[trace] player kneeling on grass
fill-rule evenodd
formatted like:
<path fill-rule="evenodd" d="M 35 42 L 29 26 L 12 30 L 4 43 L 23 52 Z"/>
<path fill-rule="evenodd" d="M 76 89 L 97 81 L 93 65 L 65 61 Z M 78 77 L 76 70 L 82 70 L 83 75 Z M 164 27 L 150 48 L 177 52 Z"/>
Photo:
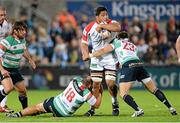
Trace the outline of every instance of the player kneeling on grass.
<path fill-rule="evenodd" d="M 120 95 L 127 104 L 132 107 L 135 111 L 132 117 L 136 117 L 141 116 L 144 114 L 144 111 L 140 108 L 139 107 L 134 100 L 128 93 L 128 92 L 132 86 L 133 82 L 138 81 L 142 82 L 147 89 L 153 94 L 162 102 L 165 104 L 165 105 L 169 110 L 172 115 L 177 115 L 177 113 L 176 111 L 171 105 L 161 90 L 157 88 L 154 82 L 151 78 L 149 74 L 144 68 L 142 63 L 137 55 L 137 49 L 135 45 L 129 41 L 128 37 L 128 33 L 124 32 L 120 32 L 117 38 L 118 39 L 114 39 L 113 43 L 108 45 L 105 47 L 92 53 L 93 54 L 89 54 L 90 57 L 97 57 L 114 50 L 117 56 L 119 62 L 122 66 L 123 67 L 119 70 L 120 72 L 120 79 L 119 81 Z"/>
<path fill-rule="evenodd" d="M 60 117 L 70 116 L 75 113 L 75 112 L 83 103 L 87 101 L 89 104 L 95 108 L 98 108 L 101 102 L 101 95 L 100 93 L 97 99 L 96 99 L 94 95 L 93 96 L 91 92 L 89 89 L 92 85 L 92 81 L 90 76 L 87 76 L 83 78 L 79 77 L 76 77 L 71 81 L 66 89 L 60 94 L 54 97 L 47 99 L 43 102 L 33 106 L 25 108 L 25 109 L 19 112 L 11 114 L 6 114 L 7 117 L 19 117 L 35 115 L 43 113 L 53 113 L 53 116 Z M 100 92 L 102 93 L 101 89 Z"/>

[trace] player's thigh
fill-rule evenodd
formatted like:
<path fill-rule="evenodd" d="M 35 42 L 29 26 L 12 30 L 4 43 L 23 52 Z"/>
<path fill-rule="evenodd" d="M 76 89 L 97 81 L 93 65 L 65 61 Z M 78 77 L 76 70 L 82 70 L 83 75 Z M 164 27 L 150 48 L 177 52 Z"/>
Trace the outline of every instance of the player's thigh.
<path fill-rule="evenodd" d="M 10 78 L 6 78 L 2 80 L 1 79 L 1 83 L 3 86 L 5 91 L 8 92 L 12 90 L 13 90 L 13 86 L 14 86 L 11 78 L 9 77 Z"/>

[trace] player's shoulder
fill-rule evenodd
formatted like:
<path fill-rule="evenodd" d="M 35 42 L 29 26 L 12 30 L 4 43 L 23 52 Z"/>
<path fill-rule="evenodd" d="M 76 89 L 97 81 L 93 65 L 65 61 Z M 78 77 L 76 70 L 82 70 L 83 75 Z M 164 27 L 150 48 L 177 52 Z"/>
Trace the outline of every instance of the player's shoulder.
<path fill-rule="evenodd" d="M 96 22 L 95 21 L 91 21 L 85 28 L 86 31 L 88 31 L 93 27 Z"/>
<path fill-rule="evenodd" d="M 12 44 L 14 39 L 11 35 L 8 36 L 4 39 L 10 44 Z"/>

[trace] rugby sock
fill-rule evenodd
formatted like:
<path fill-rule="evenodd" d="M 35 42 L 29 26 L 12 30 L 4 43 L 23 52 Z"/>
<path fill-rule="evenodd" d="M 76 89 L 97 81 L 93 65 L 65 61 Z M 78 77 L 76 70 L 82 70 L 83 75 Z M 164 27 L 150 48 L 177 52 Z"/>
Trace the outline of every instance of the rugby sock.
<path fill-rule="evenodd" d="M 118 103 L 117 98 L 118 88 L 116 84 L 115 84 L 113 88 L 113 93 L 114 97 L 112 97 L 112 103 L 115 104 L 113 103 Z"/>
<path fill-rule="evenodd" d="M 139 107 L 138 106 L 134 100 L 130 95 L 124 95 L 123 98 L 124 101 L 135 110 L 138 111 L 139 111 Z"/>
<path fill-rule="evenodd" d="M 154 93 L 155 96 L 169 108 L 171 107 L 171 105 L 168 101 L 166 97 L 161 90 L 157 89 L 156 89 Z"/>
<path fill-rule="evenodd" d="M 18 112 L 13 115 L 16 117 L 22 117 L 22 113 L 20 112 Z"/>
<path fill-rule="evenodd" d="M 0 103 L 7 95 L 7 94 L 4 90 L 3 88 L 1 91 L 0 89 Z"/>
<path fill-rule="evenodd" d="M 24 110 L 28 105 L 28 101 L 26 96 L 19 96 L 19 100 L 21 103 Z"/>

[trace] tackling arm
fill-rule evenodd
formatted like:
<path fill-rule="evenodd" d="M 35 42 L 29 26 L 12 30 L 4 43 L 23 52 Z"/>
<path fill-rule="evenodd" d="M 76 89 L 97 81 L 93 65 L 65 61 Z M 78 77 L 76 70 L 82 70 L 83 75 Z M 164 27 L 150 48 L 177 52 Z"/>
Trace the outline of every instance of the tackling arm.
<path fill-rule="evenodd" d="M 116 22 L 116 23 L 105 24 L 101 24 L 99 25 L 101 29 L 103 29 L 114 32 L 118 32 L 122 29 L 121 28 L 120 24 Z"/>
<path fill-rule="evenodd" d="M 89 56 L 90 58 L 94 57 L 98 57 L 109 52 L 113 51 L 114 48 L 112 48 L 114 47 L 110 44 L 105 47 L 92 53 L 93 54 L 89 54 Z"/>
<path fill-rule="evenodd" d="M 89 53 L 88 44 L 82 42 L 81 45 L 81 49 L 82 57 L 83 61 L 85 61 L 89 60 Z"/>
<path fill-rule="evenodd" d="M 179 64 L 180 62 L 180 34 L 178 38 L 177 39 L 176 44 L 176 48 L 178 59 Z"/>

